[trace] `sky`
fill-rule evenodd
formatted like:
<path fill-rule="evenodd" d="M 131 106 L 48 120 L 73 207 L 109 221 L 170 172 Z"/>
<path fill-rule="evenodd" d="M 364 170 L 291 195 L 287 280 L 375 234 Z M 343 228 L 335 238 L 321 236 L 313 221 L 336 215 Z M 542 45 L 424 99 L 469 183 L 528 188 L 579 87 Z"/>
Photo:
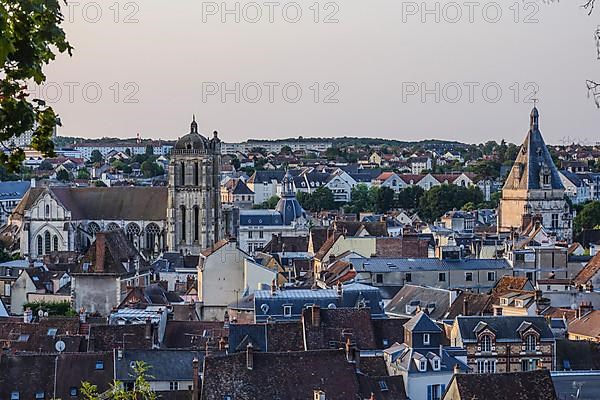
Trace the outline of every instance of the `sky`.
<path fill-rule="evenodd" d="M 72 57 L 62 55 L 46 68 L 48 80 L 45 86 L 31 88 L 35 96 L 45 98 L 62 118 L 59 135 L 85 137 L 135 137 L 173 140 L 189 132 L 189 123 L 195 113 L 201 132 L 208 134 L 217 129 L 222 140 L 232 142 L 250 138 L 327 137 L 348 136 L 416 140 L 431 138 L 478 143 L 489 140 L 522 142 L 528 128 L 532 98 L 539 98 L 540 128 L 548 143 L 578 142 L 588 145 L 600 140 L 600 111 L 588 96 L 585 79 L 600 79 L 600 67 L 593 35 L 600 23 L 600 10 L 589 17 L 578 0 L 567 0 L 550 4 L 525 0 L 454 2 L 379 0 L 329 0 L 268 1 L 121 0 L 69 1 L 63 26 L 75 50 Z"/>

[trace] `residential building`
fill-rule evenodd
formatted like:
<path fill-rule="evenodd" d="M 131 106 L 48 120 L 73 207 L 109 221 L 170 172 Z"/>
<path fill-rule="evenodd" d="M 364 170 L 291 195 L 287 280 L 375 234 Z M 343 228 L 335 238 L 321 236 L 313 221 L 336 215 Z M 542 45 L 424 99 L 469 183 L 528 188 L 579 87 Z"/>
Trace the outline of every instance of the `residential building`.
<path fill-rule="evenodd" d="M 29 189 L 31 185 L 35 186 L 35 180 L 30 181 L 12 181 L 0 182 L 0 226 L 4 225 L 8 222 L 8 218 L 12 213 L 25 194 Z"/>
<path fill-rule="evenodd" d="M 450 333 L 450 342 L 452 346 L 465 348 L 467 352 L 467 363 L 472 370 L 478 373 L 485 373 L 531 371 L 541 368 L 555 369 L 555 338 L 545 317 L 537 316 L 459 316 L 455 320 Z"/>
<path fill-rule="evenodd" d="M 421 399 L 440 400 L 455 371 L 469 372 L 469 368 L 466 364 L 466 352 L 461 349 L 452 349 L 443 345 L 444 337 L 442 329 L 429 318 L 425 312 L 419 312 L 404 325 L 404 334 L 405 342 L 401 344 L 397 343 L 384 351 L 384 356 L 389 374 L 393 376 L 398 375 L 403 377 L 408 398 L 413 399 Z"/>

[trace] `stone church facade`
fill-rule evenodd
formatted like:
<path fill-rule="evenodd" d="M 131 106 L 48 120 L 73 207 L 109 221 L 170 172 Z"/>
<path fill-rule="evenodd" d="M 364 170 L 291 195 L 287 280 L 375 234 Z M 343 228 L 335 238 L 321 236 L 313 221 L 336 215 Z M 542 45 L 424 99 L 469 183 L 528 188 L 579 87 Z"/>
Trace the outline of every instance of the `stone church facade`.
<path fill-rule="evenodd" d="M 503 188 L 498 215 L 498 232 L 505 232 L 525 230 L 535 221 L 539 221 L 544 228 L 559 240 L 570 241 L 572 237 L 572 215 L 570 207 L 565 198 L 565 190 L 555 165 L 539 130 L 539 113 L 535 106 L 530 115 L 530 129 L 521 147 Z"/>
<path fill-rule="evenodd" d="M 127 238 L 148 260 L 164 251 L 181 252 L 198 256 L 202 250 L 210 247 L 224 237 L 220 199 L 220 142 L 215 131 L 213 139 L 209 140 L 199 134 L 197 123 L 193 120 L 190 133 L 179 139 L 174 147 L 169 168 L 169 187 L 86 187 L 80 188 L 56 186 L 30 188 L 11 215 L 7 225 L 0 229 L 0 239 L 8 250 L 37 260 L 55 251 L 85 251 L 94 240 L 97 232 L 123 230 Z"/>
<path fill-rule="evenodd" d="M 186 254 L 199 255 L 203 249 L 210 248 L 224 237 L 220 193 L 221 142 L 218 138 L 216 131 L 210 140 L 199 134 L 195 118 L 191 125 L 190 133 L 180 138 L 172 149 L 169 173 L 167 217 L 167 248 L 182 251 Z"/>

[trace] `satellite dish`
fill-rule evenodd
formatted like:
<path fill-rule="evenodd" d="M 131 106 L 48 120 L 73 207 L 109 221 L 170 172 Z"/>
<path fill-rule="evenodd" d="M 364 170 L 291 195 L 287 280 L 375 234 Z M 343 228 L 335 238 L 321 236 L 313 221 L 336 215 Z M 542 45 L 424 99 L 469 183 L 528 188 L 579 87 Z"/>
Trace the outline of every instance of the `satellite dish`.
<path fill-rule="evenodd" d="M 55 349 L 60 353 L 64 351 L 66 346 L 64 342 L 65 341 L 60 340 L 55 343 Z"/>

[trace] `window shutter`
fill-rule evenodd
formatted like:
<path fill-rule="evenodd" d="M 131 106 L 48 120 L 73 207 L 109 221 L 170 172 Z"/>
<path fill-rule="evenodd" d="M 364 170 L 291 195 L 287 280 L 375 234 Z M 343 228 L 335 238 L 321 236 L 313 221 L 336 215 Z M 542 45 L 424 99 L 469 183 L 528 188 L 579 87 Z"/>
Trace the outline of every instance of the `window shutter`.
<path fill-rule="evenodd" d="M 440 398 L 441 398 L 445 392 L 446 385 L 444 384 L 441 385 L 441 389 Z"/>
<path fill-rule="evenodd" d="M 432 400 L 432 387 L 433 386 L 429 385 L 427 387 L 427 400 Z"/>

